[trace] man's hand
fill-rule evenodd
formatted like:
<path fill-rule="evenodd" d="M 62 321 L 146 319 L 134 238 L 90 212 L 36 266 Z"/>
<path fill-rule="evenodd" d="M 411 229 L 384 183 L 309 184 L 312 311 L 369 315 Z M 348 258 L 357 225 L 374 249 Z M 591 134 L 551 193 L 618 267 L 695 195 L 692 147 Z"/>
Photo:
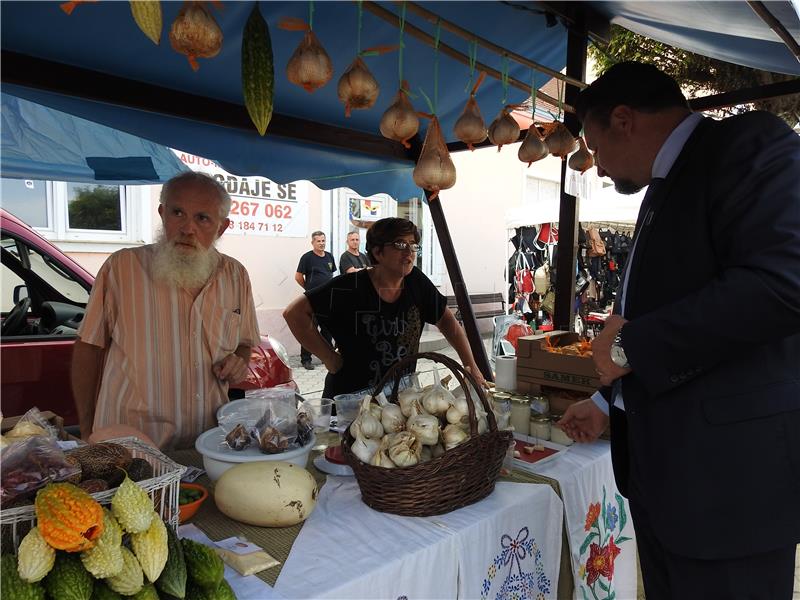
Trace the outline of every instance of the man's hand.
<path fill-rule="evenodd" d="M 614 364 L 611 358 L 611 347 L 616 336 L 619 331 L 627 321 L 619 315 L 612 315 L 606 319 L 603 329 L 592 341 L 592 350 L 593 360 L 602 385 L 606 386 L 610 385 L 618 378 L 630 373 L 631 369 L 624 369 Z"/>
<path fill-rule="evenodd" d="M 595 441 L 603 432 L 608 425 L 609 419 L 591 399 L 587 399 L 571 404 L 556 425 L 562 429 L 569 437 L 578 442 L 586 443 Z"/>
<path fill-rule="evenodd" d="M 237 384 L 245 380 L 248 374 L 248 362 L 236 354 L 230 354 L 221 361 L 215 364 L 212 369 L 217 378 L 230 384 Z"/>

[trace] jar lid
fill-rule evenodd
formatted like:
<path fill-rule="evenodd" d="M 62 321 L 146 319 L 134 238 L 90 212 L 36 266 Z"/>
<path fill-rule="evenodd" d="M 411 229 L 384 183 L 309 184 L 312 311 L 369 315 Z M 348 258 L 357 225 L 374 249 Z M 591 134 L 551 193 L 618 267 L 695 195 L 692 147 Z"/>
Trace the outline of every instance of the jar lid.
<path fill-rule="evenodd" d="M 501 401 L 503 400 L 507 400 L 512 398 L 511 394 L 504 392 L 494 392 L 493 395 L 493 399 Z"/>
<path fill-rule="evenodd" d="M 550 422 L 550 416 L 546 415 L 538 414 L 533 414 L 531 417 L 531 421 L 539 423 L 546 423 Z"/>
<path fill-rule="evenodd" d="M 512 402 L 525 403 L 530 403 L 530 397 L 522 395 L 511 395 L 510 398 Z"/>

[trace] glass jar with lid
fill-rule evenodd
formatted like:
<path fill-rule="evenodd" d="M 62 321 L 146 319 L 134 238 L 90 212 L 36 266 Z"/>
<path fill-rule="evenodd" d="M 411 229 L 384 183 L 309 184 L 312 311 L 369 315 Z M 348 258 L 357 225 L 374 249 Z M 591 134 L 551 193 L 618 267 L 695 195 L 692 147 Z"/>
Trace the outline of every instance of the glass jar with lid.
<path fill-rule="evenodd" d="M 547 441 L 551 439 L 551 424 L 550 417 L 547 415 L 537 414 L 531 413 L 530 424 L 530 436 L 542 440 Z"/>
<path fill-rule="evenodd" d="M 559 444 L 568 446 L 573 444 L 574 440 L 567 435 L 563 430 L 556 426 L 556 423 L 564 416 L 560 414 L 551 414 L 551 433 L 550 440 Z"/>
<path fill-rule="evenodd" d="M 491 403 L 497 423 L 498 429 L 503 430 L 509 429 L 511 425 L 510 421 L 511 417 L 511 395 L 503 392 L 495 392 L 490 394 Z"/>
<path fill-rule="evenodd" d="M 522 395 L 513 395 L 510 397 L 511 403 L 511 423 L 515 432 L 527 435 L 530 433 L 530 397 Z"/>

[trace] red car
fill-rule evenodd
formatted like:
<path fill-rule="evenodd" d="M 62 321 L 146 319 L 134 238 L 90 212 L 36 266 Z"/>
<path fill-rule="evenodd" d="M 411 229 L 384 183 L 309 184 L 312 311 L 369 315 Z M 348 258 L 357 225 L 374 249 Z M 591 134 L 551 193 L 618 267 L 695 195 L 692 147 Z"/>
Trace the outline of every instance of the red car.
<path fill-rule="evenodd" d="M 4 416 L 22 415 L 33 406 L 56 413 L 64 419 L 65 425 L 74 426 L 78 424 L 77 413 L 71 390 L 70 373 L 72 349 L 94 279 L 90 273 L 27 225 L 0 208 L 2 271 L 0 290 L 2 321 L 0 325 L 0 406 Z M 247 381 L 228 391 L 231 399 L 244 397 L 244 390 L 287 385 L 297 390 L 285 348 L 278 341 L 263 335 L 260 346 L 253 349 Z"/>

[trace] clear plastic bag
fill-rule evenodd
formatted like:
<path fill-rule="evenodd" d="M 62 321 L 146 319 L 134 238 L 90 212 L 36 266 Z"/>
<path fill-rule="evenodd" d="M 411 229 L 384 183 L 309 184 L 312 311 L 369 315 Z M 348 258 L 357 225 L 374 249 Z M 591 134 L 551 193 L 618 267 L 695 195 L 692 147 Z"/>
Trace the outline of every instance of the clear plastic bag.
<path fill-rule="evenodd" d="M 242 450 L 253 444 L 258 445 L 262 452 L 271 454 L 278 453 L 295 446 L 298 435 L 298 416 L 296 396 L 294 390 L 289 388 L 269 388 L 255 391 L 248 396 L 245 402 L 238 402 L 235 410 L 230 411 L 219 418 L 219 424 L 226 436 L 226 443 L 232 450 Z"/>
<path fill-rule="evenodd" d="M 19 420 L 15 426 L 4 434 L 7 443 L 11 443 L 25 439 L 31 436 L 43 436 L 58 440 L 58 433 L 54 427 L 48 422 L 37 408 L 33 407 L 26 412 Z"/>
<path fill-rule="evenodd" d="M 58 445 L 57 440 L 53 437 L 41 435 L 33 435 L 10 445 L 4 448 L 0 457 L 3 472 L 0 476 L 0 500 L 4 506 L 28 498 L 32 498 L 35 492 L 50 482 L 63 481 L 75 476 L 79 476 L 81 471 L 80 466 L 67 461 L 64 453 Z"/>

